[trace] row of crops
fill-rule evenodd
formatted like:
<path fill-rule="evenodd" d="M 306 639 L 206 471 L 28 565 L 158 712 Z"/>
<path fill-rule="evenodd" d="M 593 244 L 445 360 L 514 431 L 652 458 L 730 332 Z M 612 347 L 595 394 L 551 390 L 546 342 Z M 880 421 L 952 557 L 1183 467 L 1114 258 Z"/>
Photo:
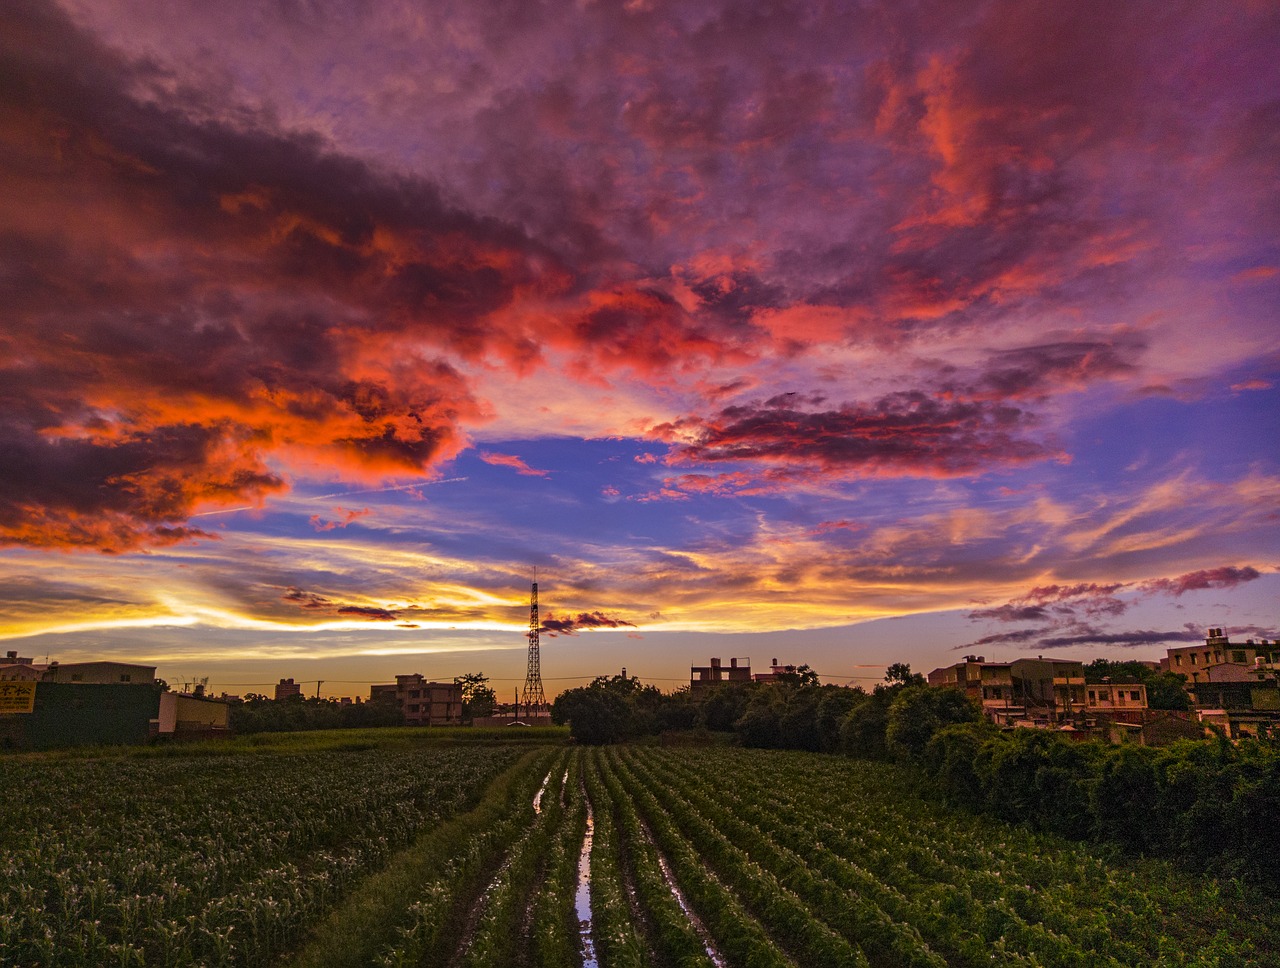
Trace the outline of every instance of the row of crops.
<path fill-rule="evenodd" d="M 563 968 L 567 966 L 964 966 L 1271 965 L 1280 955 L 1276 905 L 1160 864 L 1115 860 L 1067 841 L 961 813 L 912 794 L 912 775 L 896 767 L 792 752 L 719 749 L 495 747 L 228 758 L 200 763 L 190 776 L 173 773 L 174 763 L 59 764 L 60 779 L 37 775 L 16 795 L 14 764 L 0 764 L 18 830 L 44 831 L 40 838 L 16 839 L 0 865 L 0 963 L 8 965 L 166 965 L 413 966 Z"/>
<path fill-rule="evenodd" d="M 474 806 L 494 778 L 521 754 L 515 747 L 476 751 L 443 747 L 397 748 L 275 754 L 82 760 L 0 759 L 0 809 L 5 847 L 0 855 L 0 964 L 53 966 L 266 965 L 300 941 L 319 917 L 434 822 Z"/>

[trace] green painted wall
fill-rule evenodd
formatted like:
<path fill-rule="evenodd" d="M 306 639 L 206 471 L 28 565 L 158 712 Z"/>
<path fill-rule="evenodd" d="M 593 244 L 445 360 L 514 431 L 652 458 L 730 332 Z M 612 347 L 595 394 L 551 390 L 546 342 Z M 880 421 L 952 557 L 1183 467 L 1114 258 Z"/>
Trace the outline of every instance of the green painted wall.
<path fill-rule="evenodd" d="M 35 749 L 98 744 L 112 745 L 145 743 L 150 736 L 151 720 L 158 716 L 161 687 L 151 684 L 93 684 L 40 682 L 37 686 L 34 712 L 4 717 L 22 721 L 19 728 L 21 735 L 14 744 L 20 748 Z M 13 735 L 12 724 L 6 723 L 8 735 Z"/>

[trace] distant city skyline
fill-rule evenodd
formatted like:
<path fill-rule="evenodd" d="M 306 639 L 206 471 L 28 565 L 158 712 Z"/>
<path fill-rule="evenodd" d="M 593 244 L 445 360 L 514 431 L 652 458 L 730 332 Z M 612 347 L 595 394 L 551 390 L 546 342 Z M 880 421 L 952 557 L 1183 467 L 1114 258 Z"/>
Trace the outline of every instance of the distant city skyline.
<path fill-rule="evenodd" d="M 256 692 L 288 676 L 342 696 L 398 673 L 490 674 L 502 700 L 523 682 L 529 580 L 538 568 L 544 624 L 542 672 L 549 692 L 622 669 L 668 687 L 713 655 L 810 664 L 828 680 L 873 684 L 892 661 L 925 671 L 965 653 L 1153 658 L 1220 625 L 1237 638 L 1280 637 L 1280 193 L 1276 193 L 1280 12 L 1268 4 L 973 2 L 839 5 L 662 2 L 525 7 L 477 2 L 281 5 L 105 0 L 16 0 L 0 15 L 0 351 L 0 641 L 28 656 L 149 662 L 170 682 L 208 675 L 215 691 Z"/>

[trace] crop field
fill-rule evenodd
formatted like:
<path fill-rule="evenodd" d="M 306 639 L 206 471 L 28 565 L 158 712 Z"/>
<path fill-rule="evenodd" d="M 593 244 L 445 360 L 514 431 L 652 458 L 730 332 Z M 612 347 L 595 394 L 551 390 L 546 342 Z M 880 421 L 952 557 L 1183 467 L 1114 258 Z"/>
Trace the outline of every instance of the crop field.
<path fill-rule="evenodd" d="M 695 747 L 576 748 L 556 736 L 465 742 L 436 737 L 406 741 L 404 732 L 324 743 L 301 740 L 161 756 L 0 757 L 0 809 L 5 847 L 0 857 L 0 964 L 7 966 L 546 966 L 1024 966 L 1273 965 L 1280 963 L 1280 907 L 1234 885 L 1191 876 L 1160 863 L 1125 859 L 946 808 L 914 792 L 912 775 L 890 766 L 810 754 Z"/>

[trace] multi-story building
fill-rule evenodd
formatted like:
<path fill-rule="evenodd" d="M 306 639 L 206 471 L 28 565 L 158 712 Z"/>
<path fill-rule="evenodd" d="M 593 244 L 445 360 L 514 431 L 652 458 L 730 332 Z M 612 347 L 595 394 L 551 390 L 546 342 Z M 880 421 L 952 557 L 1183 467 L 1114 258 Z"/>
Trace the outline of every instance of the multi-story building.
<path fill-rule="evenodd" d="M 443 683 L 428 681 L 420 674 L 397 675 L 395 684 L 375 685 L 371 687 L 370 701 L 394 702 L 400 706 L 407 725 L 455 725 L 461 723 L 462 701 L 462 685 L 453 683 Z"/>
<path fill-rule="evenodd" d="M 1195 681 L 1188 682 L 1186 687 L 1201 723 L 1218 725 L 1233 739 L 1243 736 L 1276 735 L 1280 730 L 1280 685 L 1273 670 L 1263 667 L 1223 663 L 1200 671 Z"/>
<path fill-rule="evenodd" d="M 293 678 L 282 679 L 275 685 L 274 700 L 279 701 L 301 696 L 301 685 L 294 682 Z"/>
<path fill-rule="evenodd" d="M 1086 713 L 1094 715 L 1100 715 L 1115 721 L 1139 724 L 1145 722 L 1148 703 L 1145 683 L 1137 682 L 1113 682 L 1108 678 L 1099 683 L 1091 683 L 1086 686 Z"/>
<path fill-rule="evenodd" d="M 1232 643 L 1222 628 L 1210 628 L 1204 645 L 1170 648 L 1160 666 L 1186 677 L 1185 686 L 1200 722 L 1220 728 L 1231 738 L 1280 734 L 1280 684 L 1277 671 L 1280 667 L 1280 642 L 1248 639 L 1244 644 Z"/>
<path fill-rule="evenodd" d="M 1187 676 L 1189 682 L 1195 682 L 1206 669 L 1219 665 L 1228 664 L 1267 668 L 1274 671 L 1280 661 L 1280 642 L 1269 642 L 1264 638 L 1255 643 L 1254 639 L 1247 639 L 1245 643 L 1232 643 L 1222 628 L 1211 628 L 1203 645 L 1177 647 L 1168 649 L 1166 659 L 1161 661 L 1162 669 Z"/>
<path fill-rule="evenodd" d="M 691 667 L 690 692 L 694 695 L 721 683 L 748 683 L 753 681 L 750 666 L 750 659 L 731 658 L 729 668 L 724 668 L 719 657 L 712 657 L 707 667 Z"/>
<path fill-rule="evenodd" d="M 991 721 L 1005 725 L 1028 721 L 1049 723 L 1062 722 L 1083 711 L 1087 705 L 1083 664 L 1073 660 L 1034 658 L 1017 659 L 1010 662 L 987 662 L 983 656 L 969 655 L 961 662 L 931 671 L 926 679 L 930 685 L 957 688 L 982 705 L 984 715 Z"/>

